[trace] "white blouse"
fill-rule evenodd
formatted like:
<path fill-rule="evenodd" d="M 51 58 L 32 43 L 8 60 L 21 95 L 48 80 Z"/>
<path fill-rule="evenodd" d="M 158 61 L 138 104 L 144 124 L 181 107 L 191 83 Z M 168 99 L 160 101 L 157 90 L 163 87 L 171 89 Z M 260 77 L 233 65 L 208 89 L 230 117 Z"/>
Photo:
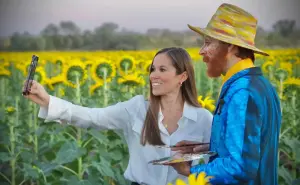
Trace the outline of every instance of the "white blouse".
<path fill-rule="evenodd" d="M 178 174 L 171 166 L 153 165 L 148 163 L 149 161 L 169 156 L 175 153 L 168 148 L 160 148 L 149 145 L 142 146 L 140 143 L 140 137 L 142 128 L 147 111 L 148 103 L 142 95 L 137 95 L 129 100 L 104 108 L 90 108 L 72 104 L 71 102 L 52 96 L 50 96 L 49 107 L 41 107 L 38 116 L 41 118 L 45 119 L 45 122 L 54 121 L 61 123 L 68 123 L 79 127 L 86 128 L 91 127 L 99 129 L 117 129 L 123 131 L 129 150 L 129 161 L 124 177 L 130 181 L 148 185 L 165 185 L 170 182 L 170 183 L 175 184 L 176 179 L 180 178 L 187 181 L 187 177 Z M 170 135 L 162 123 L 163 117 L 161 111 L 159 114 L 159 127 L 161 134 L 162 141 L 167 145 L 174 145 L 178 142 L 184 140 L 203 142 L 210 142 L 211 126 L 213 116 L 209 111 L 203 108 L 197 108 L 185 103 L 184 106 L 183 114 L 178 123 L 178 129 Z"/>

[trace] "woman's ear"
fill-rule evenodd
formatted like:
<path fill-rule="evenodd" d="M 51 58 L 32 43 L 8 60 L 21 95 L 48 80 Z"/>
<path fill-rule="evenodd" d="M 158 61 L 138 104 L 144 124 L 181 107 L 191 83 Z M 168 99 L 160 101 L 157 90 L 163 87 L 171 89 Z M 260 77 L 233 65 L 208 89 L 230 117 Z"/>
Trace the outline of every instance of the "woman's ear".
<path fill-rule="evenodd" d="M 180 75 L 182 75 L 181 80 L 181 82 L 183 82 L 187 80 L 188 76 L 186 71 L 185 71 Z"/>

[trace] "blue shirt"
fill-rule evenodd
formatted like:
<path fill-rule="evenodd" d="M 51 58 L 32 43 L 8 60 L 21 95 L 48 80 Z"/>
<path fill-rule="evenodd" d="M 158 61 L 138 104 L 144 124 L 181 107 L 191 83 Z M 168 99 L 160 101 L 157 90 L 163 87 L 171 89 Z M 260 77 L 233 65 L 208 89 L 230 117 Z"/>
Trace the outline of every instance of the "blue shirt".
<path fill-rule="evenodd" d="M 214 115 L 212 129 L 210 150 L 217 152 L 218 155 L 210 159 L 210 163 L 203 165 L 199 165 L 191 167 L 191 173 L 199 173 L 203 170 L 207 175 L 215 177 L 211 180 L 211 184 L 223 184 L 268 185 L 274 185 L 278 184 L 278 177 L 277 173 L 278 163 L 278 146 L 281 121 L 281 115 L 280 102 L 276 91 L 269 82 L 262 74 L 261 69 L 257 67 L 253 67 L 239 72 L 234 75 L 227 81 L 223 85 Z"/>

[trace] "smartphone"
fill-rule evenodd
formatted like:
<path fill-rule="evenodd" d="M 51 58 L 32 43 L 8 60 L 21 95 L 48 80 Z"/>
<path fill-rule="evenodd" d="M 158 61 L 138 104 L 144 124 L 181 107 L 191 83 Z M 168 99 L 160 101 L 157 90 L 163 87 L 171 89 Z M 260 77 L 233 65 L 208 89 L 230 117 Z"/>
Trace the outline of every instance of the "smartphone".
<path fill-rule="evenodd" d="M 28 75 L 26 79 L 24 87 L 22 93 L 23 95 L 27 95 L 29 94 L 29 90 L 32 84 L 32 81 L 34 77 L 35 72 L 38 62 L 39 57 L 35 55 L 33 55 L 32 58 L 30 66 L 29 65 Z"/>

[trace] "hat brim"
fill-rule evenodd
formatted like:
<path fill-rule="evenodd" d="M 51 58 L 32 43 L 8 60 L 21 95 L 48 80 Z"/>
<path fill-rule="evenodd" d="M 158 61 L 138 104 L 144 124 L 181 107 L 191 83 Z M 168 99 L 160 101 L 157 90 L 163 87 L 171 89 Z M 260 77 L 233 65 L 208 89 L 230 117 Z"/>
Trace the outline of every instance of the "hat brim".
<path fill-rule="evenodd" d="M 219 35 L 214 34 L 207 30 L 203 28 L 195 27 L 188 24 L 188 27 L 192 30 L 196 32 L 202 36 L 208 36 L 218 40 L 220 40 L 224 42 L 232 44 L 245 48 L 252 50 L 256 53 L 259 54 L 266 56 L 269 56 L 269 54 L 251 45 L 249 45 L 245 43 L 234 43 L 231 41 L 233 40 L 228 37 L 223 36 L 218 34 Z"/>

